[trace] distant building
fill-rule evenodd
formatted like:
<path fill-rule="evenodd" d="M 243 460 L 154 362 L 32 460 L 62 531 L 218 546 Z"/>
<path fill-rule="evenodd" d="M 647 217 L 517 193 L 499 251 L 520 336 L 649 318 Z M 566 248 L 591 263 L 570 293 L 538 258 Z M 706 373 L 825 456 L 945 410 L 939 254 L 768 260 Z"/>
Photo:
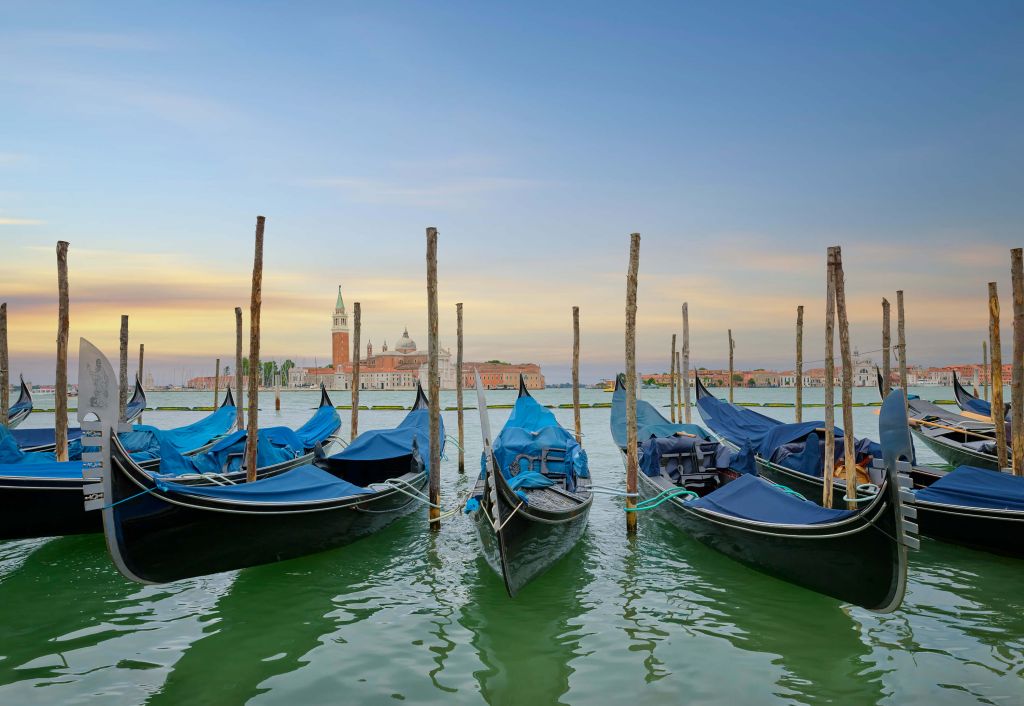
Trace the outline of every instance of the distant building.
<path fill-rule="evenodd" d="M 468 389 L 475 389 L 475 371 L 479 371 L 481 382 L 485 389 L 517 389 L 519 385 L 519 376 L 523 376 L 527 389 L 545 389 L 545 380 L 539 365 L 530 363 L 522 364 L 513 364 L 496 361 L 490 361 L 481 363 L 474 362 L 464 363 L 463 370 L 463 385 Z"/>

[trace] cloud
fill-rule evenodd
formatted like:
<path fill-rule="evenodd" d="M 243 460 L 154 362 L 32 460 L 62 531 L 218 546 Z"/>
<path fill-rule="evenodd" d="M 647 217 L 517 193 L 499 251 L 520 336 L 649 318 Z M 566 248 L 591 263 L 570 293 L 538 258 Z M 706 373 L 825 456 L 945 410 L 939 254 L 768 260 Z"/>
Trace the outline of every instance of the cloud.
<path fill-rule="evenodd" d="M 20 218 L 0 216 L 0 225 L 42 225 L 44 221 L 36 219 Z"/>

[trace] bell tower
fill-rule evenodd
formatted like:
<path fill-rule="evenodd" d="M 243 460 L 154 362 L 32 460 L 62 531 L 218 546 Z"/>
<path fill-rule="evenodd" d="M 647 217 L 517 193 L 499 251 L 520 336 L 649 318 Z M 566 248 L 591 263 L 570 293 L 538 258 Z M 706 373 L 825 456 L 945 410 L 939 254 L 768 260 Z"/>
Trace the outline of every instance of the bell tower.
<path fill-rule="evenodd" d="M 332 333 L 332 363 L 335 370 L 339 371 L 350 361 L 349 332 L 345 307 L 342 295 L 341 287 L 339 284 L 335 309 L 333 314 Z"/>

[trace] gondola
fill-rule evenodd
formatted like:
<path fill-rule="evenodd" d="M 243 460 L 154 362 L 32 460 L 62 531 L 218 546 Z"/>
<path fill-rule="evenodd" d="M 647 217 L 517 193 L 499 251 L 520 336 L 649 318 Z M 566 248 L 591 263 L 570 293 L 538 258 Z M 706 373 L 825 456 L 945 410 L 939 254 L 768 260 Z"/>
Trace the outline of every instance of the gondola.
<path fill-rule="evenodd" d="M 99 422 L 82 421 L 84 429 L 101 436 L 104 450 L 86 460 L 99 463 L 100 482 L 85 489 L 86 509 L 101 515 L 107 546 L 117 570 L 130 579 L 142 583 L 159 583 L 279 561 L 341 546 L 371 533 L 421 505 L 416 496 L 427 483 L 427 467 L 418 450 L 430 434 L 428 416 L 420 403 L 397 429 L 366 432 L 341 454 L 254 481 L 221 486 L 197 486 L 158 479 L 137 466 L 110 431 L 116 421 L 116 408 L 111 409 L 113 369 L 103 355 L 83 339 L 79 384 L 88 392 L 81 395 L 79 414 L 95 414 Z"/>
<path fill-rule="evenodd" d="M 617 441 L 625 463 L 628 453 L 639 453 L 638 490 L 648 507 L 683 531 L 712 548 L 759 571 L 841 600 L 878 612 L 891 612 L 900 605 L 906 588 L 907 547 L 916 547 L 915 526 L 903 517 L 913 517 L 913 509 L 903 507 L 908 494 L 901 492 L 897 469 L 911 453 L 902 393 L 895 393 L 882 408 L 886 427 L 901 429 L 907 438 L 897 454 L 897 445 L 889 444 L 879 475 L 879 492 L 854 511 L 825 508 L 801 499 L 758 476 L 731 468 L 731 458 L 707 432 L 692 435 L 682 430 L 670 433 L 672 424 L 641 426 L 641 414 L 649 420 L 658 412 L 647 403 L 637 400 L 639 450 L 627 449 L 622 441 Z M 611 421 L 613 437 L 621 439 L 618 429 L 625 429 L 625 391 L 620 383 L 616 389 Z"/>
<path fill-rule="evenodd" d="M 11 430 L 12 437 L 20 448 L 26 452 L 52 452 L 56 449 L 55 434 L 55 428 L 39 428 L 37 429 L 23 429 Z M 125 423 L 129 424 L 139 417 L 144 411 L 147 402 L 145 392 L 138 376 L 136 376 L 134 392 L 126 405 L 126 414 Z M 68 428 L 68 444 L 75 442 L 82 436 L 81 428 Z"/>
<path fill-rule="evenodd" d="M 78 448 L 78 460 L 58 463 L 53 452 L 24 452 L 11 442 L 5 443 L 4 429 L 0 428 L 0 540 L 101 532 L 100 519 L 96 513 L 85 513 L 80 495 L 86 484 L 96 482 L 98 478 L 85 478 L 81 459 L 83 438 L 73 442 Z M 233 395 L 229 389 L 223 403 L 217 411 L 190 425 L 170 430 L 158 430 L 152 427 L 139 426 L 118 436 L 139 467 L 150 473 L 160 472 L 161 453 L 183 455 L 203 453 L 235 425 L 236 411 Z M 202 477 L 195 477 L 190 482 L 215 482 Z"/>
<path fill-rule="evenodd" d="M 729 403 L 714 396 L 698 378 L 696 382 L 696 405 L 705 423 L 718 438 L 731 447 L 735 454 L 733 466 L 749 473 L 754 473 L 799 493 L 804 497 L 819 503 L 823 496 L 824 446 L 825 427 L 822 420 L 788 424 L 746 408 Z M 876 489 L 867 475 L 872 459 L 883 457 L 880 445 L 868 438 L 854 439 L 860 481 L 855 496 L 862 499 L 874 493 Z M 833 478 L 833 509 L 847 508 L 846 475 L 841 472 Z M 941 476 L 942 471 L 925 467 L 914 467 L 914 476 L 930 476 L 919 480 L 925 485 Z M 844 431 L 835 426 L 835 460 L 843 460 Z"/>
<path fill-rule="evenodd" d="M 475 522 L 485 560 L 503 579 L 508 594 L 513 597 L 528 583 L 566 555 L 575 545 L 585 530 L 593 498 L 586 454 L 573 435 L 559 424 L 551 411 L 542 406 L 529 393 L 520 375 L 519 394 L 508 421 L 492 444 L 486 400 L 478 372 L 476 382 L 484 446 L 482 470 L 465 509 Z"/>
<path fill-rule="evenodd" d="M 991 403 L 972 394 L 963 387 L 955 371 L 953 371 L 953 382 L 954 396 L 958 406 L 966 415 L 979 421 L 992 423 L 992 408 Z M 1004 406 L 1004 418 L 1009 414 L 1011 406 L 1008 402 Z"/>
<path fill-rule="evenodd" d="M 914 436 L 952 467 L 969 466 L 993 470 L 1000 470 L 995 448 L 994 429 L 992 424 L 965 416 L 918 398 L 913 398 L 908 401 L 911 430 Z M 889 391 L 880 374 L 876 371 L 880 395 L 884 395 Z"/>
<path fill-rule="evenodd" d="M 7 425 L 8 429 L 14 429 L 32 413 L 33 409 L 33 403 L 30 389 L 25 382 L 23 376 L 20 376 L 20 390 L 18 399 L 11 405 L 8 411 L 8 418 Z"/>

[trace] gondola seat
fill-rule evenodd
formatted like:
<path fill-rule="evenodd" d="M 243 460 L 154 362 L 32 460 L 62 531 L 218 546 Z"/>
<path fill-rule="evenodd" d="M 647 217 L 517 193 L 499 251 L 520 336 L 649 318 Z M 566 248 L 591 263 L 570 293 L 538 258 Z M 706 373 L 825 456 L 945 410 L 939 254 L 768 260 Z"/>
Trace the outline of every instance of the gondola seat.
<path fill-rule="evenodd" d="M 703 495 L 716 489 L 720 483 L 719 471 L 728 469 L 731 455 L 727 448 L 715 441 L 705 440 L 695 436 L 674 435 L 666 437 L 651 437 L 642 443 L 640 464 L 643 471 L 648 477 L 655 477 L 665 473 L 675 484 Z"/>

